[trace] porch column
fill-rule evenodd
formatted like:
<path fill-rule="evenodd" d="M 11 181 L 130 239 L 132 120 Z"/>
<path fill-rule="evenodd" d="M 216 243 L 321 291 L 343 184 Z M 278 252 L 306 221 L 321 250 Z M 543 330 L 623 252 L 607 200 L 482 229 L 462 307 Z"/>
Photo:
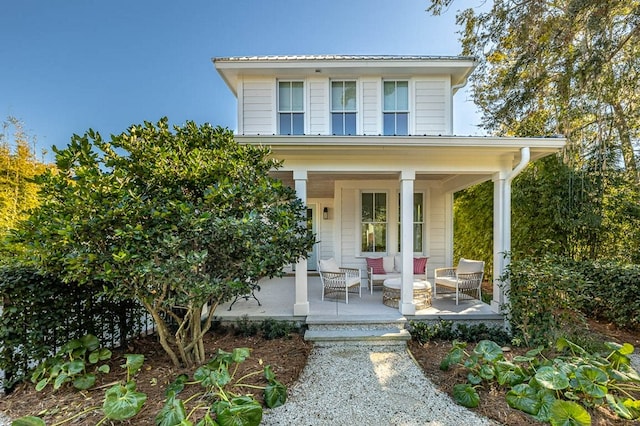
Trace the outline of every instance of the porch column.
<path fill-rule="evenodd" d="M 501 312 L 501 306 L 509 301 L 507 292 L 510 286 L 509 282 L 503 283 L 502 289 L 499 284 L 501 276 L 510 263 L 511 239 L 511 185 L 514 178 L 529 164 L 530 158 L 530 147 L 524 147 L 520 149 L 520 162 L 511 170 L 512 159 L 508 158 L 505 167 L 504 171 L 499 172 L 494 178 L 494 278 L 493 287 L 494 293 L 491 305 L 492 309 L 496 312 Z"/>
<path fill-rule="evenodd" d="M 493 179 L 494 185 L 493 208 L 493 298 L 491 302 L 491 307 L 494 312 L 500 312 L 500 307 L 505 301 L 504 293 L 499 284 L 499 279 L 504 270 L 505 264 L 505 233 L 507 224 L 506 217 L 509 212 L 506 211 L 506 177 L 504 173 L 500 172 Z"/>
<path fill-rule="evenodd" d="M 295 302 L 293 308 L 294 315 L 308 315 L 309 311 L 307 271 L 307 258 L 300 257 L 296 265 L 295 274 Z M 307 170 L 299 170 L 293 172 L 293 176 L 297 196 L 306 206 L 307 200 Z"/>
<path fill-rule="evenodd" d="M 400 312 L 404 315 L 415 315 L 415 305 L 413 302 L 413 197 L 414 189 L 415 171 L 403 171 L 401 174 L 401 240 L 402 265 L 401 290 L 401 295 Z"/>

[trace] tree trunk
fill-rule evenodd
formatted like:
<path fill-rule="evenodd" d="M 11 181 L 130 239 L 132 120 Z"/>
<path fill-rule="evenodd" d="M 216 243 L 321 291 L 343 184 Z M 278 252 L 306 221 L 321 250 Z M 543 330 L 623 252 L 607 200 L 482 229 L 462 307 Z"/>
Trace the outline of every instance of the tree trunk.
<path fill-rule="evenodd" d="M 631 138 L 628 124 L 622 107 L 619 103 L 614 103 L 613 107 L 615 114 L 615 121 L 620 140 L 620 146 L 625 165 L 626 172 L 636 184 L 640 184 L 640 175 L 638 172 L 638 165 L 635 156 L 634 149 Z"/>
<path fill-rule="evenodd" d="M 152 316 L 156 325 L 159 339 L 161 345 L 175 366 L 179 367 L 180 363 L 178 358 L 169 341 L 168 337 L 170 334 L 167 326 L 164 320 L 162 319 L 157 310 L 154 309 L 153 306 L 143 299 L 140 299 L 147 310 Z"/>

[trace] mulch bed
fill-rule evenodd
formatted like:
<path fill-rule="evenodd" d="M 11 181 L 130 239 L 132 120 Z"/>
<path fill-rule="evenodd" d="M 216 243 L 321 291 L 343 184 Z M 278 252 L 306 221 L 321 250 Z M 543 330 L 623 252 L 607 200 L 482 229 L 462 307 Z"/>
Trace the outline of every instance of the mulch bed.
<path fill-rule="evenodd" d="M 119 367 L 123 362 L 122 353 L 142 353 L 146 356 L 144 366 L 136 377 L 138 390 L 148 395 L 147 403 L 141 412 L 131 420 L 120 423 L 126 425 L 154 425 L 154 419 L 164 403 L 166 385 L 180 374 L 185 373 L 192 377 L 193 371 L 174 367 L 164 353 L 157 341 L 150 336 L 135 342 L 123 352 L 115 352 L 112 359 L 111 372 L 101 378 L 97 389 L 77 392 L 67 386 L 55 392 L 49 388 L 37 393 L 31 383 L 21 384 L 10 394 L 0 398 L 0 411 L 14 418 L 26 415 L 42 415 L 49 425 L 71 417 L 91 407 L 101 406 L 105 388 L 114 382 L 125 380 L 124 370 Z M 209 336 L 206 340 L 207 353 L 213 356 L 219 348 L 230 352 L 235 347 L 250 347 L 252 355 L 235 377 L 240 377 L 246 372 L 262 370 L 263 365 L 271 365 L 277 379 L 289 387 L 295 383 L 304 367 L 312 346 L 299 335 L 293 333 L 289 339 L 266 340 L 260 337 L 242 337 L 223 330 Z M 447 372 L 440 371 L 439 364 L 451 347 L 451 342 L 432 342 L 422 345 L 412 341 L 408 344 L 411 352 L 426 374 L 441 390 L 450 394 L 454 384 L 464 382 L 466 373 L 459 369 L 453 369 Z M 480 414 L 494 419 L 503 424 L 516 426 L 536 424 L 532 418 L 519 411 L 509 408 L 504 399 L 504 390 L 497 387 L 480 388 L 481 405 L 475 410 Z M 640 333 L 624 332 L 606 324 L 590 322 L 591 330 L 619 343 L 628 342 L 640 348 Z M 614 418 L 606 411 L 591 411 L 593 425 L 630 425 L 635 423 Z M 78 425 L 95 425 L 102 417 L 100 411 L 93 411 L 65 424 Z M 189 386 L 180 394 L 183 400 L 199 390 L 199 386 Z M 254 384 L 265 385 L 260 375 L 254 378 Z"/>

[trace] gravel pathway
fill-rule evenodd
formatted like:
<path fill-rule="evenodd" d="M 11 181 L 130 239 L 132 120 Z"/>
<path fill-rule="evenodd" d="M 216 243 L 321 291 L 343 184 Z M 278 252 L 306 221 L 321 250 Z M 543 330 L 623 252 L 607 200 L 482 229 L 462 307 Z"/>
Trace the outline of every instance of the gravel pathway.
<path fill-rule="evenodd" d="M 363 425 L 400 425 L 404 426 L 423 425 L 453 426 L 468 425 L 493 425 L 498 424 L 480 416 L 454 403 L 446 394 L 441 392 L 428 380 L 403 346 L 361 346 L 337 344 L 314 348 L 297 384 L 291 389 L 290 397 L 285 405 L 272 410 L 265 410 L 262 425 L 317 425 L 340 424 Z"/>

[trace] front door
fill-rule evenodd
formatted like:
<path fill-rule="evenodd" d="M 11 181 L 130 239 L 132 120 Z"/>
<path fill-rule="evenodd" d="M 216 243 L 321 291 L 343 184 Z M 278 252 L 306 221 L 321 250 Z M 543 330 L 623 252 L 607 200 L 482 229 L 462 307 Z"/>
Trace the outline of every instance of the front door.
<path fill-rule="evenodd" d="M 307 229 L 316 235 L 316 205 L 311 205 L 307 207 Z M 311 252 L 308 253 L 307 264 L 307 269 L 313 271 L 317 270 L 317 255 L 316 250 L 317 244 L 314 244 Z"/>

